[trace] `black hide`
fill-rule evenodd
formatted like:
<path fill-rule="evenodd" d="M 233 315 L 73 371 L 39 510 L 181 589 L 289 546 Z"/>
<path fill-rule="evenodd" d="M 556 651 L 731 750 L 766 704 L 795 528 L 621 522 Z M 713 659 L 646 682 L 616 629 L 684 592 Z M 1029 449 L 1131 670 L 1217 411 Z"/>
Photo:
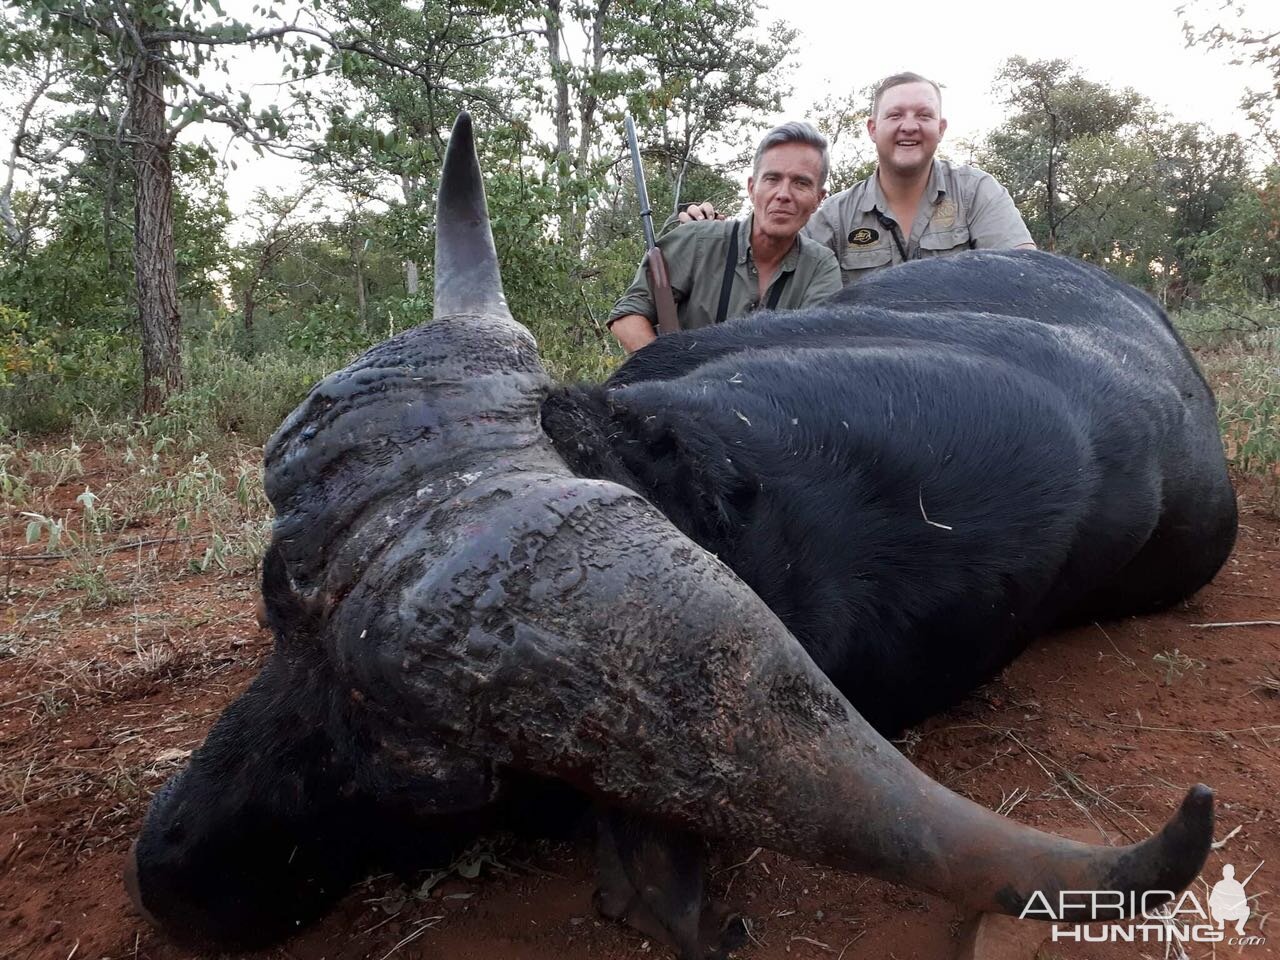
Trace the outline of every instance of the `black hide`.
<path fill-rule="evenodd" d="M 543 426 L 575 473 L 622 482 L 647 497 L 686 534 L 726 563 L 767 603 L 856 708 L 882 732 L 892 733 L 946 707 L 1007 663 L 1035 635 L 1063 624 L 1151 612 L 1187 596 L 1216 574 L 1235 542 L 1235 500 L 1223 463 L 1212 394 L 1160 308 L 1146 296 L 1085 263 L 1035 252 L 981 253 L 904 265 L 847 289 L 830 305 L 792 314 L 758 314 L 723 326 L 666 336 L 634 355 L 604 386 L 561 388 L 543 406 Z"/>

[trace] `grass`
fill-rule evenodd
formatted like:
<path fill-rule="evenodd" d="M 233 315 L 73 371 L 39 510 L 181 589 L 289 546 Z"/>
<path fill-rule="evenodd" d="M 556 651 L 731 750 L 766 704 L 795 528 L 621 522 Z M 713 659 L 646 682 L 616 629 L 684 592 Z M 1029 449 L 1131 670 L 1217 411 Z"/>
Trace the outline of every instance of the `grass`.
<path fill-rule="evenodd" d="M 1175 647 L 1170 651 L 1162 651 L 1155 654 L 1151 659 L 1164 670 L 1164 685 L 1169 686 L 1186 675 L 1198 673 L 1206 668 L 1205 662 L 1187 655 Z"/>
<path fill-rule="evenodd" d="M 125 602 L 132 598 L 132 592 L 115 581 L 101 564 L 96 565 L 80 564 L 75 571 L 55 582 L 56 586 L 75 592 L 79 597 L 78 610 L 82 612 L 102 610 Z"/>
<path fill-rule="evenodd" d="M 7 504 L 26 508 L 33 499 L 32 485 L 58 485 L 83 473 L 79 444 L 89 440 L 146 447 L 164 457 L 175 447 L 194 456 L 203 451 L 220 463 L 224 449 L 262 444 L 319 379 L 349 363 L 369 343 L 350 339 L 318 340 L 304 348 L 283 338 L 252 354 L 234 336 L 233 324 L 190 334 L 184 353 L 187 390 L 173 397 L 162 415 L 139 420 L 128 415 L 138 393 L 136 372 L 130 373 L 118 350 L 90 349 L 96 341 L 88 340 L 84 357 L 63 358 L 76 375 L 60 380 L 47 374 L 25 380 L 20 377 L 0 391 L 0 435 L 11 438 L 0 445 L 0 496 Z M 1173 319 L 1216 391 L 1225 449 L 1235 471 L 1259 482 L 1265 507 L 1280 513 L 1280 303 L 1214 304 L 1181 311 Z M 546 368 L 555 380 L 603 380 L 623 358 L 612 339 L 597 327 L 565 322 L 558 314 L 530 319 Z M 28 448 L 14 438 L 17 431 L 29 434 L 69 433 L 76 441 L 50 450 Z M 220 547 L 208 557 L 207 564 L 219 565 Z M 17 456 L 25 454 L 25 462 L 15 468 Z"/>
<path fill-rule="evenodd" d="M 100 594 L 94 602 L 110 599 L 110 573 L 101 560 L 128 543 L 127 530 L 160 527 L 155 541 L 199 539 L 207 544 L 194 569 L 229 569 L 244 562 L 255 565 L 267 540 L 270 510 L 262 489 L 258 449 L 240 444 L 225 446 L 217 465 L 207 451 L 188 456 L 184 444 L 166 435 L 153 436 L 143 426 L 133 432 L 114 431 L 94 445 L 98 472 L 113 478 L 95 489 L 84 481 L 85 445 L 74 439 L 59 447 L 29 446 L 22 437 L 0 446 L 0 504 L 11 518 L 21 518 L 25 545 L 41 548 L 46 556 L 73 558 L 78 568 L 63 583 Z M 138 546 L 154 545 L 137 538 Z"/>
<path fill-rule="evenodd" d="M 243 444 L 225 443 L 218 457 L 189 451 L 185 439 L 158 432 L 154 425 L 115 425 L 96 439 L 78 437 L 49 444 L 14 436 L 0 446 L 0 504 L 4 509 L 4 624 L 0 631 L 0 656 L 13 662 L 12 676 L 32 679 L 10 687 L 5 709 L 13 724 L 50 733 L 28 737 L 25 749 L 10 751 L 0 764 L 0 815 L 37 803 L 88 797 L 124 822 L 136 817 L 149 794 L 176 766 L 160 760 L 176 726 L 138 732 L 102 732 L 101 742 L 138 745 L 103 767 L 106 757 L 61 746 L 56 731 L 82 717 L 112 714 L 172 687 L 223 693 L 227 668 L 253 659 L 266 648 L 227 633 L 237 629 L 253 635 L 250 588 L 269 530 L 269 509 L 260 482 L 260 450 Z M 233 620 L 209 602 L 224 594 L 222 582 L 232 591 Z M 220 638 L 227 649 L 216 653 L 209 638 Z"/>
<path fill-rule="evenodd" d="M 1280 664 L 1276 664 L 1267 668 L 1266 672 L 1257 678 L 1260 689 L 1264 690 L 1273 695 L 1280 695 Z"/>
<path fill-rule="evenodd" d="M 1178 314 L 1173 321 L 1192 348 L 1216 395 L 1220 425 L 1228 460 L 1238 473 L 1258 481 L 1265 506 L 1273 513 L 1280 513 L 1280 304 L 1258 304 L 1239 307 L 1217 306 Z"/>

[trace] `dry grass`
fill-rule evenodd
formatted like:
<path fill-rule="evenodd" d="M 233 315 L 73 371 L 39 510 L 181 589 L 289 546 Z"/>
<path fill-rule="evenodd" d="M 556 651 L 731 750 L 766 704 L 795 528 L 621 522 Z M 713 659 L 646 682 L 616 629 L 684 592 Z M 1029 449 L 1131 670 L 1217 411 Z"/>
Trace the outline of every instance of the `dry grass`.
<path fill-rule="evenodd" d="M 1263 690 L 1275 695 L 1280 695 L 1280 665 L 1270 665 L 1264 674 L 1258 678 L 1259 687 Z"/>
<path fill-rule="evenodd" d="M 2 527 L 4 606 L 0 611 L 0 664 L 11 693 L 0 711 L 5 747 L 0 752 L 0 815 L 73 801 L 71 809 L 91 809 L 78 843 L 111 837 L 136 821 L 147 798 L 205 732 L 213 709 L 197 717 L 163 705 L 176 694 L 187 702 L 212 696 L 221 707 L 234 683 L 241 682 L 260 653 L 259 645 L 236 635 L 253 633 L 251 600 L 247 595 L 268 531 L 268 507 L 262 494 L 257 449 L 230 449 L 217 464 L 166 439 L 126 434 L 104 443 L 63 442 L 32 447 L 19 438 L 0 445 L 0 497 L 8 522 Z M 65 823 L 57 836 L 75 835 Z"/>
<path fill-rule="evenodd" d="M 1161 651 L 1152 656 L 1152 660 L 1164 670 L 1164 685 L 1169 686 L 1189 674 L 1197 674 L 1206 669 L 1205 662 L 1185 654 L 1176 647 L 1170 651 Z"/>

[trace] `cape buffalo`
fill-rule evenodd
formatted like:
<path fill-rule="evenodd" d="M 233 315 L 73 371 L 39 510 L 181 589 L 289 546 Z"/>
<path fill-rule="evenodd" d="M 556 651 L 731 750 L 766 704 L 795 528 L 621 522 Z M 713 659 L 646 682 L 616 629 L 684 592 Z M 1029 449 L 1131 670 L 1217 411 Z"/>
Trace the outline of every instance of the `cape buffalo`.
<path fill-rule="evenodd" d="M 943 708 L 1009 661 L 1033 636 L 1070 621 L 1151 611 L 1186 596 L 1212 578 L 1233 545 L 1236 515 L 1209 390 L 1162 312 L 1148 298 L 1090 266 L 1039 253 L 981 253 L 902 266 L 858 285 L 828 306 L 664 337 L 634 356 L 603 386 L 552 387 L 529 334 L 506 310 L 468 118 L 462 115 L 451 138 L 439 196 L 434 320 L 387 341 L 318 385 L 267 445 L 264 481 L 277 514 L 262 587 L 277 645 L 258 679 L 223 715 L 185 769 L 155 795 L 126 874 L 135 903 L 174 939 L 209 949 L 265 945 L 317 916 L 377 861 L 426 857 L 562 787 L 601 808 L 599 909 L 665 939 L 685 960 L 716 955 L 733 942 L 734 924 L 702 903 L 702 837 L 732 838 L 923 888 L 981 910 L 1017 912 L 1037 890 L 1053 901 L 1060 889 L 1180 890 L 1198 873 L 1212 836 L 1212 794 L 1196 785 L 1161 833 L 1133 847 L 1101 848 L 1068 841 L 1008 821 L 932 783 L 880 736 Z"/>

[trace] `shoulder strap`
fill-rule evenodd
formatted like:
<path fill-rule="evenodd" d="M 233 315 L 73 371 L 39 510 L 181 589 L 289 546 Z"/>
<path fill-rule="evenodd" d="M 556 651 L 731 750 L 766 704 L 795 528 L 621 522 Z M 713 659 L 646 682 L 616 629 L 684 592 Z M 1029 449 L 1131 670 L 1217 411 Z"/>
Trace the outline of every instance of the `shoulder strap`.
<path fill-rule="evenodd" d="M 783 272 L 780 277 L 776 279 L 774 283 L 767 299 L 767 309 L 772 310 L 776 309 L 784 288 L 791 275 L 791 272 Z"/>
<path fill-rule="evenodd" d="M 900 255 L 904 262 L 908 262 L 910 258 L 907 250 L 904 246 L 900 230 L 896 222 L 878 209 L 874 209 L 873 212 L 881 226 L 889 232 Z"/>
<path fill-rule="evenodd" d="M 715 323 L 719 324 L 725 321 L 727 313 L 736 267 L 738 244 L 738 225 L 737 221 L 729 220 L 730 230 L 728 249 L 725 265 Z"/>

